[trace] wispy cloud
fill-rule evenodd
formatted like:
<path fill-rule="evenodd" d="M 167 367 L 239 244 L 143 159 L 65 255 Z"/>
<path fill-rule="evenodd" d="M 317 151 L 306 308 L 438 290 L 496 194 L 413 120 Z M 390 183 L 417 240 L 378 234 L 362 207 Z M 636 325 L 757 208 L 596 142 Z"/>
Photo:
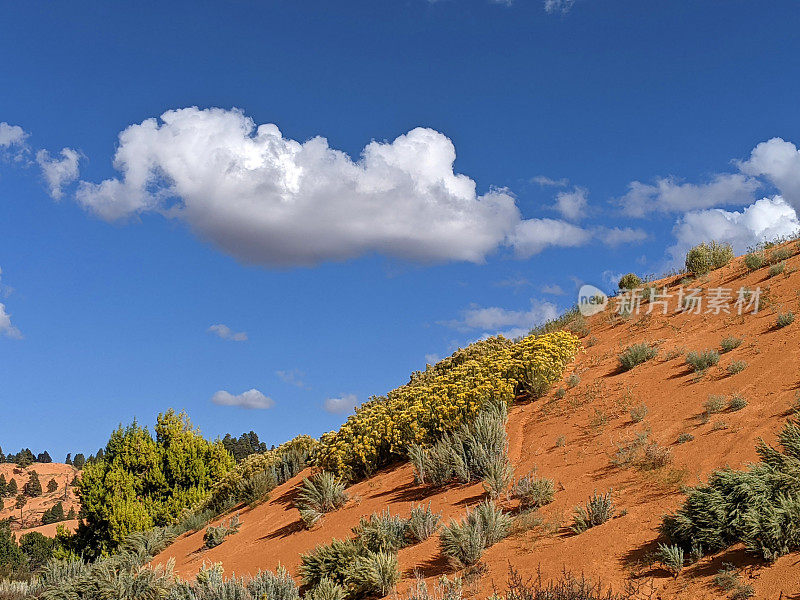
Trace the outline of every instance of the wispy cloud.
<path fill-rule="evenodd" d="M 541 287 L 542 293 L 553 295 L 564 295 L 565 293 L 563 289 L 557 284 L 547 284 Z"/>
<path fill-rule="evenodd" d="M 295 369 L 289 370 L 279 370 L 274 373 L 285 383 L 304 389 L 311 389 L 304 381 L 305 374 L 302 370 Z"/>
<path fill-rule="evenodd" d="M 514 289 L 516 291 L 524 287 L 532 285 L 530 281 L 526 278 L 521 276 L 516 276 L 514 277 L 510 277 L 494 282 L 494 285 L 498 287 L 506 287 Z"/>
<path fill-rule="evenodd" d="M 432 353 L 430 354 L 426 354 L 425 357 L 426 364 L 430 364 L 433 365 L 437 363 L 441 360 L 441 358 L 438 354 Z"/>
<path fill-rule="evenodd" d="M 61 199 L 63 195 L 62 188 L 67 185 L 77 180 L 79 176 L 79 167 L 80 153 L 74 149 L 68 148 L 63 148 L 60 153 L 61 159 L 57 158 L 51 157 L 47 150 L 39 150 L 36 154 L 36 160 L 40 167 L 45 180 L 48 185 L 51 196 L 55 199 Z"/>
<path fill-rule="evenodd" d="M 328 412 L 338 414 L 348 412 L 354 409 L 358 402 L 356 394 L 345 394 L 339 397 L 327 398 L 324 402 L 324 409 Z"/>
<path fill-rule="evenodd" d="M 573 189 L 559 192 L 556 197 L 555 209 L 566 219 L 572 221 L 580 220 L 586 216 L 588 205 L 588 189 L 576 185 Z"/>
<path fill-rule="evenodd" d="M 564 187 L 568 185 L 569 181 L 567 178 L 555 179 L 542 175 L 531 178 L 531 182 L 538 184 L 543 187 Z"/>
<path fill-rule="evenodd" d="M 551 14 L 557 13 L 566 14 L 572 8 L 575 3 L 575 0 L 544 0 L 544 7 L 545 11 Z"/>
<path fill-rule="evenodd" d="M 0 335 L 13 339 L 22 339 L 22 333 L 17 327 L 12 324 L 11 317 L 7 312 L 5 304 L 0 303 Z M 12 289 L 1 284 L 0 285 L 0 291 L 5 296 L 10 295 Z M 0 269 L 0 277 L 2 274 L 2 269 Z"/>
<path fill-rule="evenodd" d="M 235 395 L 223 390 L 218 391 L 211 397 L 211 402 L 217 405 L 226 406 L 233 406 L 248 409 L 268 409 L 274 406 L 274 401 L 256 389 L 251 389 L 240 394 Z"/>
<path fill-rule="evenodd" d="M 653 213 L 666 213 L 683 212 L 726 205 L 744 205 L 752 203 L 760 183 L 757 179 L 738 173 L 728 173 L 714 175 L 709 182 L 698 184 L 681 181 L 674 177 L 666 177 L 657 179 L 654 184 L 647 184 L 637 181 L 631 182 L 627 193 L 617 200 L 624 213 L 632 217 L 643 217 Z"/>
<path fill-rule="evenodd" d="M 482 337 L 499 334 L 511 338 L 526 334 L 534 327 L 557 316 L 558 312 L 556 305 L 550 302 L 531 298 L 530 303 L 530 308 L 526 310 L 509 309 L 497 306 L 483 307 L 474 304 L 462 311 L 461 318 L 447 321 L 441 321 L 439 324 L 464 332 L 481 332 Z"/>
<path fill-rule="evenodd" d="M 606 245 L 611 247 L 615 247 L 624 244 L 628 244 L 642 242 L 648 238 L 648 234 L 643 229 L 627 227 L 609 227 L 599 226 L 594 229 L 594 235 Z"/>
<path fill-rule="evenodd" d="M 247 341 L 248 337 L 246 332 L 234 332 L 231 328 L 224 324 L 216 324 L 209 327 L 207 331 L 216 335 L 220 338 L 226 340 L 240 342 Z"/>

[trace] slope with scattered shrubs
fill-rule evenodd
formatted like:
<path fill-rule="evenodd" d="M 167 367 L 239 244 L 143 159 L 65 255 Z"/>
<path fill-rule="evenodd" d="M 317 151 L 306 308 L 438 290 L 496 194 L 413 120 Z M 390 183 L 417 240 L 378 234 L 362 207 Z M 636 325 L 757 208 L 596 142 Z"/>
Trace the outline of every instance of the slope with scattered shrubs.
<path fill-rule="evenodd" d="M 573 314 L 541 328 L 541 333 L 579 328 L 585 351 L 559 363 L 559 374 L 539 389 L 514 367 L 513 342 L 496 340 L 467 349 L 413 377 L 409 385 L 363 406 L 341 430 L 322 438 L 318 463 L 276 487 L 262 504 L 237 507 L 243 525 L 238 533 L 216 548 L 203 550 L 202 531 L 182 535 L 154 560 L 163 566 L 174 556 L 176 572 L 192 580 L 205 563 L 221 562 L 227 573 L 252 575 L 284 565 L 313 600 L 338 600 L 366 593 L 381 595 L 399 574 L 396 590 L 400 599 L 424 586 L 428 595 L 458 594 L 460 582 L 479 598 L 493 593 L 513 599 L 553 592 L 556 598 L 645 597 L 709 599 L 721 597 L 714 577 L 732 563 L 741 582 L 729 593 L 751 593 L 758 598 L 789 597 L 800 574 L 793 530 L 794 499 L 784 491 L 786 473 L 793 473 L 791 441 L 780 433 L 796 399 L 800 350 L 792 323 L 777 328 L 778 316 L 800 310 L 795 290 L 800 289 L 800 259 L 795 241 L 760 250 L 768 263 L 776 249 L 787 266 L 780 277 L 767 278 L 766 270 L 754 270 L 713 245 L 692 254 L 693 273 L 679 273 L 651 283 L 674 294 L 679 286 L 761 289 L 763 302 L 758 314 L 672 312 L 651 311 L 619 319 L 606 312 L 580 320 Z M 512 477 L 499 494 L 485 485 L 486 474 L 468 467 L 463 478 L 436 448 L 446 435 L 451 442 L 497 395 L 510 400 L 524 391 L 527 397 L 509 405 L 505 439 L 499 437 L 494 452 L 508 468 L 498 480 L 508 481 L 508 472 L 536 475 Z M 303 480 L 323 468 L 347 481 L 349 501 L 307 530 L 295 505 Z M 488 546 L 468 519 L 494 495 L 494 508 L 512 520 L 505 536 Z M 305 583 L 302 556 L 336 545 L 320 554 L 344 552 L 352 572 L 321 570 Z M 725 498 L 724 488 L 751 485 L 748 498 L 763 510 L 721 533 L 718 524 L 746 514 Z M 620 351 L 644 339 L 659 351 L 630 370 L 620 369 Z M 422 505 L 439 517 L 427 526 L 428 537 L 421 542 L 409 535 L 408 519 Z M 687 355 L 707 349 L 725 352 L 722 360 L 703 360 L 687 366 Z M 663 515 L 683 515 L 682 528 L 661 529 Z M 709 513 L 688 511 L 706 495 L 716 498 Z M 718 412 L 707 412 L 705 405 L 711 395 L 725 398 Z M 775 485 L 752 479 L 769 465 Z M 731 377 L 727 368 L 736 361 L 748 364 L 745 372 Z M 467 444 L 458 465 L 478 464 Z M 502 378 L 486 371 L 487 364 L 508 365 Z M 504 588 L 510 563 L 520 577 Z M 438 472 L 444 485 L 431 484 Z M 587 579 L 568 577 L 563 568 Z"/>

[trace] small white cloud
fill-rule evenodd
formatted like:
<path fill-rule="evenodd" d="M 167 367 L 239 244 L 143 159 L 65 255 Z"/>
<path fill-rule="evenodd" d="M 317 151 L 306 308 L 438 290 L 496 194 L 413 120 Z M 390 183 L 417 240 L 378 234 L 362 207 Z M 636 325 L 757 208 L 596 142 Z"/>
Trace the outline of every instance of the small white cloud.
<path fill-rule="evenodd" d="M 514 277 L 510 277 L 496 282 L 493 284 L 498 287 L 509 287 L 514 289 L 515 291 L 521 288 L 532 285 L 530 281 L 526 278 L 519 276 Z"/>
<path fill-rule="evenodd" d="M 779 237 L 794 235 L 800 228 L 800 221 L 794 209 L 779 196 L 761 199 L 740 211 L 727 211 L 720 209 L 689 212 L 678 220 L 673 230 L 677 242 L 667 250 L 674 264 L 679 265 L 683 263 L 686 253 L 692 246 L 705 241 L 713 240 L 730 243 L 737 254 L 741 254 L 750 246 Z"/>
<path fill-rule="evenodd" d="M 465 332 L 477 330 L 483 331 L 483 337 L 499 334 L 503 334 L 507 337 L 518 337 L 525 334 L 536 326 L 557 316 L 559 310 L 553 303 L 532 298 L 530 309 L 526 310 L 516 310 L 499 307 L 482 307 L 473 305 L 463 311 L 461 319 L 440 322 L 440 324 Z"/>
<path fill-rule="evenodd" d="M 611 247 L 615 247 L 622 244 L 637 243 L 646 240 L 648 235 L 645 231 L 639 228 L 633 228 L 627 227 L 623 228 L 617 227 L 596 227 L 594 231 L 595 236 L 599 239 L 606 245 Z"/>
<path fill-rule="evenodd" d="M 540 175 L 532 178 L 531 181 L 543 187 L 564 187 L 569 184 L 569 180 L 565 178 L 559 179 L 558 180 L 547 177 L 547 176 Z"/>
<path fill-rule="evenodd" d="M 324 402 L 324 408 L 327 412 L 339 414 L 351 411 L 356 407 L 358 401 L 355 394 L 345 394 L 341 396 L 333 398 L 327 398 Z"/>
<path fill-rule="evenodd" d="M 285 383 L 304 389 L 310 389 L 303 380 L 305 374 L 301 371 L 297 369 L 293 369 L 289 370 L 279 370 L 274 373 Z"/>
<path fill-rule="evenodd" d="M 575 2 L 575 0 L 544 0 L 544 8 L 546 12 L 551 14 L 556 13 L 560 13 L 565 14 L 571 9 Z"/>
<path fill-rule="evenodd" d="M 556 203 L 554 208 L 566 219 L 573 221 L 579 220 L 586 216 L 586 212 L 588 205 L 588 189 L 577 186 L 570 191 L 563 191 L 558 193 L 556 197 Z"/>
<path fill-rule="evenodd" d="M 539 253 L 548 247 L 577 247 L 585 245 L 591 240 L 592 236 L 590 232 L 575 225 L 555 219 L 544 218 L 540 219 L 530 219 L 520 222 L 510 237 L 510 242 L 515 249 L 517 256 L 521 258 L 528 258 Z"/>
<path fill-rule="evenodd" d="M 541 291 L 546 294 L 553 295 L 564 295 L 565 293 L 563 289 L 557 284 L 547 284 L 541 287 Z"/>
<path fill-rule="evenodd" d="M 238 395 L 234 395 L 224 390 L 217 391 L 211 398 L 211 402 L 217 405 L 226 406 L 235 406 L 247 409 L 268 409 L 274 406 L 274 401 L 256 389 L 252 389 Z"/>
<path fill-rule="evenodd" d="M 241 342 L 249 340 L 246 332 L 235 332 L 226 325 L 222 324 L 216 324 L 209 327 L 207 331 L 216 335 L 220 338 L 225 340 Z"/>
<path fill-rule="evenodd" d="M 20 147 L 25 145 L 25 141 L 28 135 L 21 127 L 14 125 L 10 125 L 5 122 L 0 122 L 0 148 L 9 148 L 13 146 L 17 146 Z"/>
<path fill-rule="evenodd" d="M 54 199 L 60 199 L 63 195 L 62 188 L 78 179 L 80 154 L 76 151 L 70 148 L 63 148 L 60 153 L 61 158 L 52 158 L 46 150 L 41 150 L 36 153 L 36 159 L 41 169 L 49 188 L 50 194 Z"/>
<path fill-rule="evenodd" d="M 635 181 L 629 184 L 629 191 L 621 198 L 617 200 L 626 214 L 633 217 L 643 217 L 655 212 L 661 213 L 682 212 L 709 208 L 726 205 L 745 205 L 753 202 L 755 193 L 761 184 L 757 179 L 736 173 L 737 174 L 717 174 L 709 182 L 701 184 L 683 183 L 672 177 L 657 179 L 654 185 Z"/>

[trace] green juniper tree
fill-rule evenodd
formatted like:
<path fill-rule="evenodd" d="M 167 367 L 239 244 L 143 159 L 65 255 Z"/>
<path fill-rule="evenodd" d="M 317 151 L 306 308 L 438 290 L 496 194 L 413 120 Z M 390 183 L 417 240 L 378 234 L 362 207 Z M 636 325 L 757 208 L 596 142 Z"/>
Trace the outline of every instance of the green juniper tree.
<path fill-rule="evenodd" d="M 85 548 L 96 552 L 112 549 L 130 533 L 168 524 L 174 521 L 184 509 L 198 504 L 206 499 L 212 485 L 235 464 L 221 442 L 208 442 L 192 426 L 187 416 L 171 410 L 158 416 L 154 438 L 147 429 L 135 422 L 127 427 L 120 427 L 113 432 L 104 451 L 96 456 L 94 461 L 85 465 L 78 486 L 84 520 L 77 533 Z"/>

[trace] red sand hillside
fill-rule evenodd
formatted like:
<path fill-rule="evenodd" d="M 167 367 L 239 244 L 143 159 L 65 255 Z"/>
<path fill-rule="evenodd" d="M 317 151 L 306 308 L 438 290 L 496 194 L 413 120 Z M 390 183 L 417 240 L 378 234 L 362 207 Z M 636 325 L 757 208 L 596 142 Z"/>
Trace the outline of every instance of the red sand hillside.
<path fill-rule="evenodd" d="M 541 510 L 546 526 L 507 539 L 488 549 L 483 558 L 488 570 L 468 583 L 465 590 L 478 599 L 490 595 L 494 584 L 503 588 L 510 564 L 528 576 L 540 569 L 544 578 L 556 578 L 564 568 L 620 590 L 629 579 L 656 588 L 651 598 L 725 598 L 711 580 L 725 562 L 744 568 L 744 578 L 762 599 L 795 598 L 800 591 L 800 554 L 787 555 L 770 565 L 736 547 L 685 568 L 676 580 L 660 568 L 636 563 L 655 547 L 662 515 L 677 508 L 684 498 L 679 486 L 704 481 L 713 469 L 728 465 L 739 468 L 758 458 L 754 449 L 760 436 L 772 443 L 798 393 L 799 322 L 781 329 L 774 328 L 777 312 L 798 311 L 800 255 L 787 260 L 786 274 L 768 279 L 767 268 L 749 274 L 740 259 L 694 283 L 692 287 L 761 287 L 767 299 L 758 314 L 674 314 L 633 315 L 630 319 L 613 319 L 605 312 L 588 319 L 589 332 L 583 339 L 586 348 L 565 375 L 577 374 L 581 381 L 558 399 L 554 389 L 548 397 L 512 407 L 508 421 L 509 453 L 519 477 L 536 468 L 541 476 L 556 480 L 556 500 Z M 325 516 L 311 531 L 304 530 L 292 500 L 294 488 L 308 471 L 275 489 L 269 501 L 253 509 L 240 509 L 241 530 L 215 549 L 205 550 L 202 531 L 182 536 L 153 561 L 161 564 L 174 556 L 178 573 L 186 577 L 194 575 L 204 563 L 221 562 L 227 574 L 251 574 L 283 564 L 296 575 L 301 553 L 337 538 L 347 537 L 360 518 L 388 508 L 394 513 L 408 515 L 411 503 L 430 502 L 446 519 L 457 518 L 484 497 L 481 485 L 458 485 L 436 490 L 414 483 L 412 466 L 403 463 L 348 488 L 352 499 L 345 508 Z M 669 468 L 648 472 L 614 466 L 610 461 L 618 446 L 648 428 L 651 440 L 671 449 L 674 459 Z M 418 569 L 430 580 L 453 572 L 439 552 L 437 536 L 399 552 L 403 578 L 397 591 L 406 591 Z M 623 515 L 577 536 L 569 531 L 573 507 L 586 501 L 593 493 L 611 490 Z M 721 357 L 720 363 L 700 378 L 686 368 L 685 352 L 717 347 L 726 335 L 744 338 L 742 345 Z M 627 372 L 618 372 L 618 353 L 627 346 L 640 340 L 659 343 L 658 357 Z M 741 393 L 749 403 L 743 410 L 702 417 L 708 395 Z M 642 402 L 648 407 L 644 421 L 634 424 L 628 409 Z M 731 376 L 725 368 L 733 361 L 747 361 L 745 371 Z M 679 445 L 675 442 L 682 433 L 692 433 L 694 440 Z M 661 282 L 676 286 L 677 277 Z"/>
<path fill-rule="evenodd" d="M 77 514 L 80 508 L 80 504 L 75 488 L 69 485 L 79 471 L 70 465 L 59 463 L 35 463 L 24 469 L 14 464 L 8 463 L 0 463 L 0 474 L 4 475 L 7 481 L 15 479 L 20 493 L 27 482 L 32 471 L 37 471 L 43 492 L 41 496 L 34 498 L 28 498 L 23 511 L 23 528 L 19 526 L 20 510 L 14 507 L 14 498 L 8 497 L 3 499 L 5 507 L 0 511 L 0 520 L 14 516 L 16 520 L 11 526 L 19 535 L 35 530 L 49 536 L 55 535 L 56 524 L 41 525 L 42 514 L 57 503 L 61 501 L 66 515 L 72 507 Z M 73 531 L 77 526 L 77 520 L 72 520 L 58 523 Z M 51 493 L 47 492 L 47 483 L 54 478 L 58 486 L 57 490 Z M 65 500 L 65 485 L 67 491 Z"/>

